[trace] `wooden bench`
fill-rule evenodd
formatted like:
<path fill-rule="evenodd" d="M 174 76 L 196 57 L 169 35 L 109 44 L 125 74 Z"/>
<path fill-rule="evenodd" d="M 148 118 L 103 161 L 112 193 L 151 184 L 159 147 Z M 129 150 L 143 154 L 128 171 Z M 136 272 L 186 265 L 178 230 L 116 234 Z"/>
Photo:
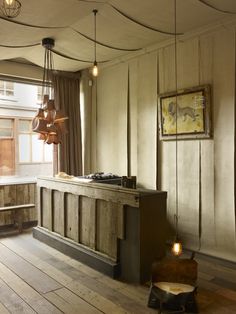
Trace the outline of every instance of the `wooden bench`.
<path fill-rule="evenodd" d="M 19 232 L 21 233 L 22 231 L 23 215 L 22 210 L 30 208 L 34 208 L 35 206 L 35 204 L 22 204 L 20 205 L 16 205 L 0 207 L 0 212 L 4 212 L 9 211 L 13 212 L 14 218 L 14 224 L 17 223 Z"/>

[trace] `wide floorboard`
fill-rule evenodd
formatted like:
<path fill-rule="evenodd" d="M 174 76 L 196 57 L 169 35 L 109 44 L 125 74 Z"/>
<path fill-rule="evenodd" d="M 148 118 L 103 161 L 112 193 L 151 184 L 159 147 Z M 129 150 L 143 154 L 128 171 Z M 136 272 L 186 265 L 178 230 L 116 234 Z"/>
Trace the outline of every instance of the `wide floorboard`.
<path fill-rule="evenodd" d="M 147 308 L 149 290 L 148 286 L 134 285 L 112 279 L 65 255 L 33 238 L 30 230 L 18 235 L 0 237 L 0 313 L 66 313 L 71 314 L 75 313 L 88 314 L 105 313 L 109 314 L 128 313 L 142 314 L 149 313 L 157 313 L 157 310 Z M 199 258 L 198 288 L 197 301 L 201 313 L 227 314 L 236 313 L 236 271 L 231 264 L 214 263 L 206 258 Z"/>

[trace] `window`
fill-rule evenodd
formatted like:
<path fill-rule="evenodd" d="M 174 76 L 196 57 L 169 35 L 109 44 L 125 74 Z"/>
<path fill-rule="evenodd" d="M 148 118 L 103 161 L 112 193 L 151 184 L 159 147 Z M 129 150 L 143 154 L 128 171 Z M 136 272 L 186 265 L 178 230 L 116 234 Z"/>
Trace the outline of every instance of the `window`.
<path fill-rule="evenodd" d="M 0 118 L 0 139 L 7 138 L 13 138 L 13 119 L 6 119 Z"/>
<path fill-rule="evenodd" d="M 0 80 L 0 176 L 8 176 L 29 177 L 34 178 L 41 175 L 53 175 L 53 145 L 44 144 L 44 142 L 38 139 L 38 134 L 32 131 L 31 124 L 38 108 L 38 102 L 41 97 L 41 91 L 42 87 L 37 84 L 29 84 L 25 82 L 21 83 L 4 81 Z"/>
<path fill-rule="evenodd" d="M 38 134 L 33 133 L 31 127 L 31 120 L 21 119 L 19 119 L 18 123 L 19 145 L 19 163 L 37 163 L 52 162 L 52 158 L 53 154 L 52 150 L 53 146 L 51 145 L 44 144 L 44 142 L 39 140 L 38 139 Z"/>
<path fill-rule="evenodd" d="M 15 151 L 14 146 L 15 148 L 14 133 L 14 120 L 12 119 L 4 119 L 0 118 L 0 175 L 9 176 L 9 175 L 13 175 L 15 171 Z"/>
<path fill-rule="evenodd" d="M 37 86 L 37 103 L 39 106 L 42 102 L 42 86 Z"/>
<path fill-rule="evenodd" d="M 0 81 L 0 95 L 3 96 L 11 97 L 14 96 L 14 84 L 13 82 L 5 81 Z"/>

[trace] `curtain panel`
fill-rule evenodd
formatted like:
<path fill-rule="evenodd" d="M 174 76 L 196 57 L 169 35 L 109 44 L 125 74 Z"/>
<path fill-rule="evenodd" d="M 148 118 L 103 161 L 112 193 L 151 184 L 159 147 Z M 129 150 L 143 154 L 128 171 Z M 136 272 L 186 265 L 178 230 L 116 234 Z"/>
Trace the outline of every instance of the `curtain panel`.
<path fill-rule="evenodd" d="M 56 110 L 60 109 L 69 119 L 65 120 L 67 131 L 62 136 L 62 142 L 59 147 L 58 152 L 59 156 L 58 165 L 59 170 L 71 175 L 78 176 L 82 174 L 82 151 L 81 128 L 80 99 L 80 79 L 77 77 L 72 77 L 64 75 L 59 74 L 53 74 L 53 79 L 54 95 Z"/>

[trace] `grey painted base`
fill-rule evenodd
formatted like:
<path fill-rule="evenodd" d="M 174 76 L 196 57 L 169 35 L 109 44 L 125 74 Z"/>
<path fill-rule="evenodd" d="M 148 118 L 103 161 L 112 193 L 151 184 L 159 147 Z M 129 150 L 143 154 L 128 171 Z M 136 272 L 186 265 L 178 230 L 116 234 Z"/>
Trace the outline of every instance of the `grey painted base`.
<path fill-rule="evenodd" d="M 116 263 L 85 248 L 80 245 L 75 243 L 60 236 L 53 232 L 48 231 L 41 227 L 34 227 L 33 230 L 33 237 L 60 251 L 61 252 L 103 273 L 113 278 L 118 278 L 120 275 L 120 264 Z"/>

